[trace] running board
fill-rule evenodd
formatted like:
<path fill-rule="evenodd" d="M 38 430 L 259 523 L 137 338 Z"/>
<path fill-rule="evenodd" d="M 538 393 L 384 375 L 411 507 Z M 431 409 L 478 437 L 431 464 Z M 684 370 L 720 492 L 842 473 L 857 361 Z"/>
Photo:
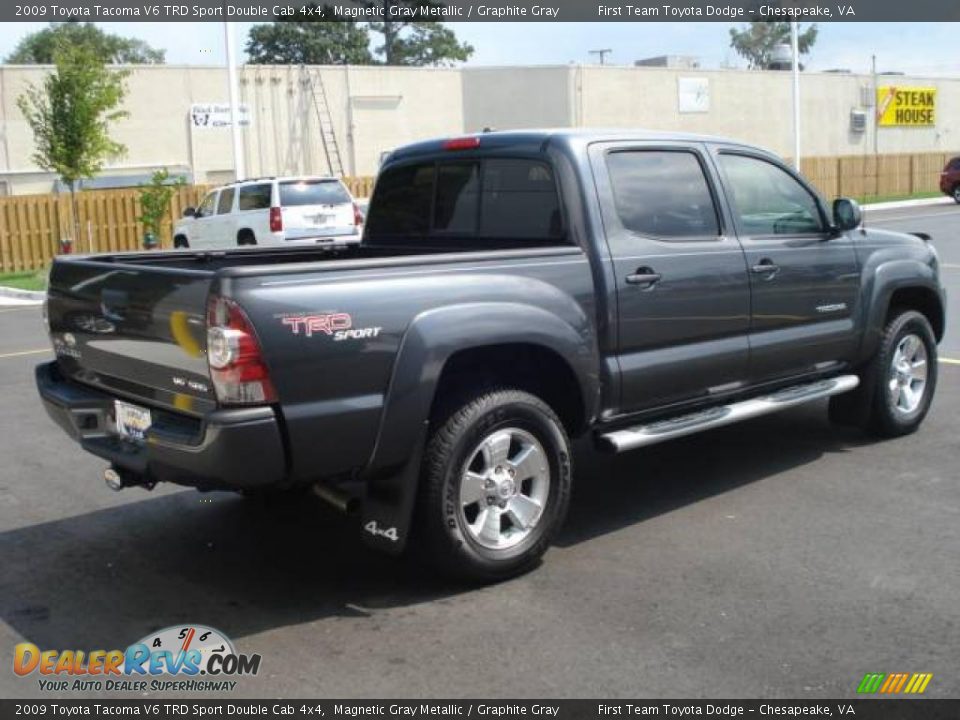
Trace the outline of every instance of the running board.
<path fill-rule="evenodd" d="M 786 409 L 808 402 L 850 391 L 858 386 L 859 378 L 855 375 L 845 375 L 807 384 L 792 386 L 767 395 L 659 421 L 615 431 L 601 435 L 598 440 L 602 448 L 618 453 L 711 429 Z"/>

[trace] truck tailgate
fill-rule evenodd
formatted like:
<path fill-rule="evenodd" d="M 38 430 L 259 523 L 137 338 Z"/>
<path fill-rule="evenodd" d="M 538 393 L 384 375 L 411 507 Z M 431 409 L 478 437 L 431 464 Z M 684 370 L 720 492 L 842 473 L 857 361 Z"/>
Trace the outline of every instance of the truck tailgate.
<path fill-rule="evenodd" d="M 214 275 L 212 271 L 115 263 L 88 259 L 55 260 L 50 276 L 47 313 L 52 341 L 62 374 L 77 381 L 104 389 L 122 398 L 202 416 L 217 406 L 206 358 L 205 315 L 208 295 Z"/>

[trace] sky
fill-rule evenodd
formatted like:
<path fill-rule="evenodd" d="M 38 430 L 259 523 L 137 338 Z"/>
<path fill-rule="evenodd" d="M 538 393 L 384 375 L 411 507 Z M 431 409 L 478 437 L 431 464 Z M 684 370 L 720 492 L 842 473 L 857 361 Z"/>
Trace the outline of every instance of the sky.
<path fill-rule="evenodd" d="M 597 63 L 591 49 L 611 48 L 606 60 L 609 64 L 632 65 L 636 59 L 667 54 L 698 56 L 704 68 L 745 65 L 729 46 L 730 23 L 675 22 L 503 23 L 450 23 L 459 38 L 472 44 L 476 50 L 468 65 Z M 821 23 L 819 39 L 805 63 L 812 71 L 843 68 L 856 72 L 870 72 L 871 55 L 876 55 L 878 72 L 899 71 L 915 75 L 960 76 L 960 56 L 957 52 L 957 40 L 960 23 Z M 109 32 L 140 38 L 155 47 L 165 49 L 168 64 L 219 65 L 225 61 L 223 24 L 218 22 L 192 23 L 187 33 L 183 23 L 97 23 Z M 7 56 L 24 35 L 45 27 L 45 23 L 7 23 L 0 25 L 0 58 Z M 241 50 L 252 23 L 233 23 L 232 28 Z"/>

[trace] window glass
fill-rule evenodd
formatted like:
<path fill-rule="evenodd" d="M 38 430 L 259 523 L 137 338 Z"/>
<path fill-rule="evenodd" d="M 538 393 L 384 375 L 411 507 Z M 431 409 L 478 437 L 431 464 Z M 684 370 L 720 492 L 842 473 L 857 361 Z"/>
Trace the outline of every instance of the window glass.
<path fill-rule="evenodd" d="M 536 160 L 518 159 L 491 159 L 486 161 L 483 172 L 480 229 L 480 235 L 485 238 L 536 240 L 557 239 L 563 235 L 563 229 L 558 194 L 551 168 L 545 163 Z"/>
<path fill-rule="evenodd" d="M 285 207 L 311 205 L 337 205 L 351 202 L 351 198 L 339 181 L 333 180 L 318 180 L 320 181 L 288 182 L 281 183 L 279 187 L 280 205 Z"/>
<path fill-rule="evenodd" d="M 210 193 L 204 198 L 199 207 L 197 213 L 196 217 L 207 217 L 213 215 L 217 196 L 217 192 L 215 191 Z"/>
<path fill-rule="evenodd" d="M 365 231 L 367 239 L 376 240 L 392 237 L 426 236 L 429 232 L 429 225 L 434 185 L 434 164 L 430 163 L 392 168 L 381 174 L 377 181 L 374 194 L 371 200 Z"/>
<path fill-rule="evenodd" d="M 720 154 L 720 162 L 726 176 L 726 183 L 732 195 L 734 210 L 740 221 L 742 230 L 747 235 L 769 235 L 819 233 L 824 230 L 815 197 L 789 173 L 769 162 L 756 158 L 732 154 Z"/>
<path fill-rule="evenodd" d="M 221 191 L 217 207 L 217 214 L 220 215 L 231 213 L 235 192 L 235 188 L 231 187 L 221 190 Z"/>
<path fill-rule="evenodd" d="M 238 210 L 242 211 L 247 210 L 257 210 L 269 208 L 271 203 L 271 184 L 246 185 L 239 188 Z"/>
<path fill-rule="evenodd" d="M 437 169 L 437 181 L 433 228 L 435 232 L 466 233 L 475 233 L 477 228 L 480 192 L 480 162 L 440 164 Z"/>
<path fill-rule="evenodd" d="M 719 236 L 719 226 L 716 211 L 701 164 L 693 153 L 684 151 L 640 150 L 609 153 L 607 164 L 611 179 L 616 210 L 620 220 L 626 229 L 642 235 L 665 238 L 714 237 Z"/>

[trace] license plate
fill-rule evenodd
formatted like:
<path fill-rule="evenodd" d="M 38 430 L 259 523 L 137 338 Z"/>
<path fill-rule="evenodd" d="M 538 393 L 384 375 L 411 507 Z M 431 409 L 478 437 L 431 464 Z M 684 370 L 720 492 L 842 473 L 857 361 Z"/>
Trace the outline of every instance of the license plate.
<path fill-rule="evenodd" d="M 115 416 L 117 432 L 122 436 L 141 441 L 145 439 L 145 434 L 152 424 L 151 414 L 149 409 L 144 408 L 115 400 Z"/>
<path fill-rule="evenodd" d="M 323 227 L 332 223 L 334 216 L 329 214 L 318 214 L 316 215 L 312 215 L 305 218 L 308 222 L 317 227 Z"/>

